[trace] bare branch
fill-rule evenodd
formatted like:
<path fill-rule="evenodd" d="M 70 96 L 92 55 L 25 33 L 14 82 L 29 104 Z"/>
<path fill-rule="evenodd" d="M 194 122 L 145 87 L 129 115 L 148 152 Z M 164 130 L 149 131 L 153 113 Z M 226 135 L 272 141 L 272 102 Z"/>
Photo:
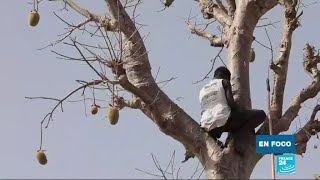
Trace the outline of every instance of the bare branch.
<path fill-rule="evenodd" d="M 96 85 L 101 83 L 105 81 L 99 80 L 95 80 L 79 87 L 71 92 L 66 96 L 62 99 L 58 101 L 58 102 L 54 107 L 50 113 L 46 114 L 46 115 L 41 122 L 41 130 L 40 145 L 39 150 L 43 149 L 42 148 L 43 132 L 43 124 L 46 119 L 47 121 L 47 125 L 45 127 L 46 129 L 49 125 L 50 121 L 53 121 L 53 114 L 58 107 L 61 106 L 61 110 L 63 111 L 63 109 L 62 105 L 64 101 L 77 92 L 82 89 L 84 89 L 89 86 L 92 85 Z M 32 99 L 48 99 L 57 101 L 58 100 L 54 98 L 36 97 L 27 97 L 25 98 Z"/>
<path fill-rule="evenodd" d="M 176 171 L 174 167 L 175 155 L 175 151 L 174 151 L 171 156 L 168 164 L 165 169 L 162 168 L 158 160 L 155 155 L 151 154 L 152 159 L 154 164 L 158 171 L 160 171 L 161 175 L 156 174 L 152 173 L 136 168 L 135 169 L 148 175 L 150 175 L 159 178 L 159 177 L 164 179 L 168 179 L 166 174 L 171 175 L 172 179 L 174 179 L 174 175 L 175 171 Z M 168 170 L 171 165 L 171 171 Z M 178 172 L 176 173 L 179 173 L 179 169 Z"/>
<path fill-rule="evenodd" d="M 74 10 L 78 12 L 80 14 L 88 18 L 91 18 L 93 21 L 98 22 L 100 21 L 101 17 L 101 16 L 95 14 L 90 12 L 87 10 L 82 8 L 72 0 L 64 0 L 64 2 L 68 5 Z"/>
<path fill-rule="evenodd" d="M 160 175 L 148 172 L 137 168 L 134 169 L 138 171 L 139 171 L 148 175 L 150 175 L 158 178 L 160 178 L 158 177 L 163 178 L 163 175 Z"/>
<path fill-rule="evenodd" d="M 104 27 L 110 31 L 116 31 L 118 24 L 117 20 L 103 17 L 99 15 L 97 15 L 88 11 L 88 10 L 82 8 L 78 5 L 72 0 L 64 0 L 65 3 L 69 5 L 69 6 L 80 14 L 95 22 L 100 24 L 101 27 Z"/>
<path fill-rule="evenodd" d="M 301 155 L 306 152 L 306 149 L 307 143 L 311 137 L 311 136 L 316 135 L 319 131 L 320 133 L 320 122 L 317 120 L 315 120 L 316 113 L 320 110 L 320 105 L 317 105 L 315 106 L 309 121 L 308 120 L 307 124 L 296 133 L 295 134 L 296 151 L 296 155 L 297 154 Z"/>
<path fill-rule="evenodd" d="M 54 12 L 53 12 L 56 17 L 57 17 L 63 22 L 68 25 L 68 28 L 66 29 L 71 29 L 66 32 L 57 36 L 61 37 L 61 36 L 63 37 L 50 44 L 44 47 L 38 49 L 38 50 L 42 50 L 51 46 L 57 45 L 58 44 L 65 40 L 66 38 L 70 37 L 75 30 L 79 29 L 79 30 L 92 20 L 91 18 L 86 19 L 85 21 L 81 22 L 76 25 L 73 25 L 69 23 L 64 20 Z M 84 27 L 83 29 L 85 29 Z"/>
<path fill-rule="evenodd" d="M 319 71 L 317 67 L 317 64 L 320 63 L 320 58 L 319 51 L 317 55 L 315 55 L 315 51 L 314 47 L 312 47 L 308 44 L 307 44 L 305 49 L 303 65 L 305 70 L 307 74 L 308 73 L 311 78 L 315 78 L 318 75 Z"/>
<path fill-rule="evenodd" d="M 215 36 L 217 35 L 210 34 L 206 32 L 205 31 L 195 27 L 196 26 L 190 25 L 192 24 L 188 21 L 186 21 L 186 23 L 190 29 L 192 34 L 195 34 L 202 38 L 207 39 L 205 40 L 209 40 L 211 46 L 218 47 L 222 47 L 224 46 L 222 38 L 222 36 L 220 37 Z"/>
<path fill-rule="evenodd" d="M 27 99 L 32 99 L 30 100 L 37 99 L 41 99 L 48 100 L 61 101 L 60 99 L 47 97 L 24 97 Z"/>
<path fill-rule="evenodd" d="M 77 43 L 75 39 L 71 39 L 73 43 L 73 45 L 77 50 L 84 60 L 93 71 L 100 77 L 102 78 L 100 79 L 106 80 L 107 78 L 100 73 L 92 66 L 90 62 L 86 60 L 86 58 L 82 52 L 77 45 Z"/>

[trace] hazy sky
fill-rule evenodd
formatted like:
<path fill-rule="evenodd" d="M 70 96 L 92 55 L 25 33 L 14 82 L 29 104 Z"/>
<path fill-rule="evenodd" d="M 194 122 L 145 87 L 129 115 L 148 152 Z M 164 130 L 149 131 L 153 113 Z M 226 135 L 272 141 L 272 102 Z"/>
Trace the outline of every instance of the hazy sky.
<path fill-rule="evenodd" d="M 120 119 L 118 125 L 112 126 L 104 119 L 104 109 L 96 116 L 89 115 L 85 116 L 83 103 L 73 103 L 65 104 L 63 114 L 58 110 L 50 127 L 45 132 L 44 147 L 47 151 L 48 162 L 46 166 L 39 165 L 35 159 L 35 153 L 39 146 L 40 122 L 44 116 L 54 106 L 54 102 L 39 100 L 32 101 L 24 98 L 26 96 L 47 96 L 61 98 L 79 85 L 74 81 L 78 79 L 89 80 L 97 77 L 87 66 L 74 62 L 67 62 L 59 59 L 47 49 L 42 51 L 35 50 L 57 39 L 57 35 L 63 32 L 65 25 L 54 16 L 52 12 L 62 7 L 61 3 L 51 2 L 45 2 L 40 5 L 41 21 L 35 29 L 28 26 L 27 17 L 31 7 L 26 1 L 16 0 L 3 0 L 0 8 L 3 22 L 0 29 L 1 39 L 1 57 L 3 63 L 0 67 L 0 79 L 1 83 L 0 104 L 1 123 L 0 128 L 0 141 L 2 145 L 0 156 L 0 178 L 148 178 L 152 177 L 138 171 L 135 168 L 159 174 L 154 165 L 150 153 L 156 155 L 161 165 L 165 166 L 172 152 L 176 151 L 176 168 L 181 167 L 180 174 L 181 178 L 189 178 L 193 173 L 198 162 L 195 158 L 183 164 L 179 163 L 184 159 L 184 148 L 180 143 L 161 133 L 156 125 L 139 111 L 126 109 L 120 112 Z M 161 65 L 159 81 L 167 79 L 174 76 L 179 78 L 164 87 L 164 91 L 173 99 L 184 97 L 179 101 L 175 101 L 195 119 L 200 121 L 200 109 L 198 101 L 198 92 L 205 82 L 194 85 L 192 82 L 199 80 L 208 70 L 211 64 L 210 60 L 216 55 L 219 49 L 211 48 L 208 42 L 192 35 L 189 39 L 190 32 L 182 18 L 186 18 L 192 7 L 192 15 L 199 14 L 197 3 L 191 0 L 175 0 L 173 7 L 161 12 L 156 12 L 162 9 L 161 1 L 147 1 L 139 8 L 140 16 L 139 22 L 147 25 L 140 32 L 144 35 L 150 33 L 146 43 L 154 74 Z M 303 9 L 302 26 L 295 31 L 292 52 L 290 58 L 288 84 L 286 88 L 285 108 L 295 94 L 310 82 L 310 78 L 303 72 L 302 61 L 303 47 L 308 42 L 320 49 L 318 12 L 320 3 Z M 256 62 L 251 64 L 251 87 L 253 107 L 266 110 L 266 97 L 265 82 L 270 52 L 256 43 L 252 43 L 256 53 Z M 319 149 L 313 149 L 314 144 L 320 145 L 320 141 L 313 138 L 308 144 L 307 153 L 303 157 L 297 157 L 296 175 L 278 176 L 280 178 L 311 178 L 313 174 L 320 173 L 319 161 L 320 157 Z M 265 156 L 258 164 L 254 170 L 251 178 L 270 178 L 270 156 Z M 103 14 L 105 10 L 103 0 L 87 1 L 82 0 L 80 4 L 99 14 Z M 273 47 L 277 48 L 281 30 L 281 23 L 277 23 L 275 28 L 269 25 L 268 30 L 273 42 Z M 293 123 L 290 129 L 291 134 L 310 116 L 311 110 L 305 106 L 300 113 L 300 123 Z M 282 16 L 282 8 L 278 7 L 266 15 L 269 19 L 260 22 L 260 24 L 281 20 Z M 63 14 L 67 20 L 76 23 L 83 21 L 82 17 L 70 11 Z M 258 41 L 268 45 L 264 28 L 258 28 L 255 33 Z M 57 45 L 54 50 L 78 57 L 74 50 L 69 49 L 62 45 Z M 314 101 L 309 101 L 306 106 L 314 107 Z M 218 32 L 216 25 L 211 26 L 211 31 Z M 306 0 L 305 5 L 313 1 Z"/>

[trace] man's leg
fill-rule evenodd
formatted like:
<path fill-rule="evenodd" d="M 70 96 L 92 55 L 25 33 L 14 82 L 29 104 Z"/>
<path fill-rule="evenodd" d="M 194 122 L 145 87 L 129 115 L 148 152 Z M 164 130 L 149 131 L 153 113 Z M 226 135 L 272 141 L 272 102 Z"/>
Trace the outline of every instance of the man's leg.
<path fill-rule="evenodd" d="M 208 132 L 211 136 L 218 139 L 219 138 L 220 138 L 223 132 L 232 132 L 236 131 L 240 128 L 245 124 L 247 120 L 244 118 L 243 118 L 244 116 L 245 115 L 238 111 L 232 111 L 229 118 L 228 119 L 225 125 L 221 126 L 222 127 L 215 128 Z"/>
<path fill-rule="evenodd" d="M 241 144 L 243 138 L 247 138 L 247 134 L 250 133 L 255 134 L 255 130 L 254 129 L 258 126 L 265 120 L 266 116 L 266 114 L 261 110 L 245 110 L 241 111 L 233 111 L 229 119 L 228 118 L 228 123 L 226 124 L 227 128 L 230 133 L 226 141 L 226 144 L 232 143 L 233 140 L 235 150 L 241 155 L 243 154 L 246 148 L 242 143 Z"/>
<path fill-rule="evenodd" d="M 235 132 L 241 130 L 239 129 L 254 130 L 258 126 L 265 120 L 266 116 L 265 112 L 263 110 L 259 110 L 253 109 L 251 110 L 233 111 L 229 119 L 228 118 L 228 123 L 229 131 L 231 132 Z"/>
<path fill-rule="evenodd" d="M 252 109 L 254 110 L 233 111 L 231 113 L 225 125 L 221 127 L 215 128 L 208 132 L 212 137 L 216 138 L 220 138 L 222 133 L 225 132 L 229 132 L 234 133 L 240 130 L 241 129 L 250 131 L 252 129 L 254 134 L 254 129 L 258 126 L 265 120 L 266 116 L 265 112 L 262 110 L 256 110 Z"/>
<path fill-rule="evenodd" d="M 230 117 L 229 117 L 224 129 L 225 130 L 228 132 L 229 132 L 233 133 L 237 131 L 241 128 L 247 123 L 248 123 L 248 119 L 245 116 L 245 112 L 243 111 L 231 111 Z"/>
<path fill-rule="evenodd" d="M 254 129 L 260 125 L 262 123 L 263 123 L 266 118 L 266 114 L 263 110 L 259 110 L 253 109 L 252 110 L 248 110 L 246 113 L 246 118 L 248 121 L 249 130 L 250 129 Z"/>

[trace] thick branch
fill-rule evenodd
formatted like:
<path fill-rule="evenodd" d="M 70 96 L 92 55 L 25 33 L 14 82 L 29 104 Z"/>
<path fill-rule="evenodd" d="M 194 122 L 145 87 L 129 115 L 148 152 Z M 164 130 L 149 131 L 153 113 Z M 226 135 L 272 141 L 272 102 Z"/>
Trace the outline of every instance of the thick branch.
<path fill-rule="evenodd" d="M 228 6 L 228 15 L 232 17 L 233 17 L 236 9 L 236 5 L 235 0 L 227 0 Z"/>
<path fill-rule="evenodd" d="M 307 44 L 305 49 L 303 64 L 305 72 L 309 74 L 308 75 L 312 78 L 315 78 L 318 74 L 319 71 L 317 67 L 317 64 L 320 63 L 320 58 L 319 51 L 317 55 L 315 55 L 315 51 L 314 47 L 312 47 L 308 44 Z"/>
<path fill-rule="evenodd" d="M 305 51 L 304 56 L 304 67 L 307 72 L 313 77 L 312 82 L 312 83 L 305 88 L 296 96 L 295 96 L 291 102 L 289 107 L 281 118 L 280 122 L 276 128 L 276 132 L 280 132 L 288 130 L 291 123 L 295 118 L 298 114 L 299 111 L 301 107 L 301 104 L 307 100 L 314 97 L 319 93 L 320 89 L 320 72 L 317 68 L 317 64 L 315 63 L 306 63 L 309 62 L 314 62 L 317 58 L 317 56 L 314 56 L 314 52 L 312 47 L 308 44 L 307 44 L 305 49 L 303 50 Z"/>
<path fill-rule="evenodd" d="M 135 98 L 129 101 L 126 100 L 122 97 L 115 96 L 115 105 L 120 109 L 126 107 L 134 109 L 139 109 L 147 116 L 151 119 L 151 120 L 156 121 L 156 120 L 149 110 L 147 109 L 147 105 L 139 98 L 135 97 Z"/>
<path fill-rule="evenodd" d="M 261 14 L 264 14 L 270 10 L 278 4 L 278 0 L 256 0 L 256 3 L 258 7 L 260 10 Z"/>
<path fill-rule="evenodd" d="M 272 94 L 271 105 L 271 114 L 272 120 L 280 118 L 282 114 L 283 102 L 284 92 L 286 84 L 289 59 L 292 43 L 292 36 L 293 32 L 298 26 L 298 17 L 296 17 L 296 14 L 295 5 L 291 4 L 293 5 L 285 7 L 285 12 L 284 16 L 285 18 L 283 28 L 283 33 L 281 38 L 279 54 L 278 60 L 275 63 L 275 67 L 272 69 L 276 69 L 278 71 L 274 71 L 274 85 Z"/>
<path fill-rule="evenodd" d="M 200 9 L 203 14 L 203 16 L 205 19 L 209 19 L 213 18 L 217 20 L 225 29 L 225 30 L 229 28 L 227 27 L 230 27 L 232 23 L 232 18 L 223 10 L 219 8 L 219 6 L 212 1 L 210 0 L 199 0 L 199 5 Z"/>
<path fill-rule="evenodd" d="M 217 4 L 222 11 L 227 14 L 229 12 L 227 10 L 221 1 L 222 0 L 216 0 Z"/>

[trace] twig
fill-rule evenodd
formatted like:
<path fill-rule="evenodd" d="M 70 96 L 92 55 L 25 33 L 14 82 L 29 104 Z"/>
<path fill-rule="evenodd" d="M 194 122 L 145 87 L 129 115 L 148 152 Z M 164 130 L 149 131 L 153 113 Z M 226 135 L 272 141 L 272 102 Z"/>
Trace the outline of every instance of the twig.
<path fill-rule="evenodd" d="M 85 61 L 94 72 L 100 77 L 102 77 L 100 78 L 104 80 L 108 79 L 106 77 L 101 75 L 91 64 L 91 63 L 87 61 L 85 56 L 84 56 L 82 52 L 76 44 L 78 43 L 74 40 L 76 39 L 71 39 L 71 42 L 72 40 L 74 46 Z"/>
<path fill-rule="evenodd" d="M 151 173 L 141 170 L 137 168 L 134 169 L 141 172 L 142 172 L 146 174 L 151 175 L 157 177 L 164 177 L 161 175 L 159 175 Z"/>
<path fill-rule="evenodd" d="M 61 39 L 59 39 L 52 43 L 44 47 L 38 49 L 38 50 L 42 50 L 48 47 L 53 46 L 57 44 L 58 44 L 63 41 L 67 38 L 70 37 L 73 32 L 77 29 L 78 29 L 91 21 L 92 21 L 92 18 L 89 18 L 82 22 L 81 22 L 78 24 L 74 26 L 75 25 L 72 25 L 64 20 L 54 12 L 53 12 L 55 16 L 59 18 L 62 21 L 68 25 L 71 29 L 65 33 L 61 34 L 64 35 Z"/>
<path fill-rule="evenodd" d="M 209 78 L 208 75 L 212 72 L 217 58 L 221 56 L 220 55 L 224 47 L 223 46 L 213 60 L 212 66 L 211 67 L 209 71 L 204 77 L 204 78 L 200 80 L 193 83 L 191 84 L 196 84 L 203 81 L 208 78 Z"/>

